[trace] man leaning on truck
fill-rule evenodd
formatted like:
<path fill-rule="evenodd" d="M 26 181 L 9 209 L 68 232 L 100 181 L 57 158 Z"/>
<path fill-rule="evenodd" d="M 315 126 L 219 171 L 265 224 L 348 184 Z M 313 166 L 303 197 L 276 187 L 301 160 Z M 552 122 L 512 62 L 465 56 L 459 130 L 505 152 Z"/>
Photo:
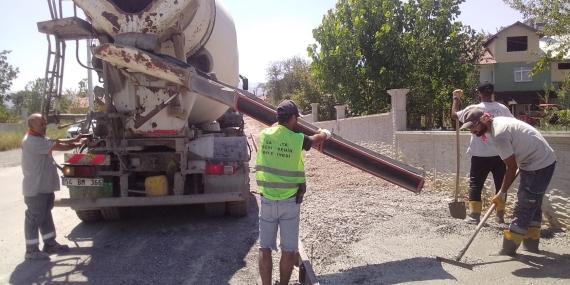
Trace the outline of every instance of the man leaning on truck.
<path fill-rule="evenodd" d="M 256 178 L 261 196 L 261 205 L 259 215 L 260 248 L 259 253 L 259 269 L 263 285 L 271 285 L 272 271 L 272 263 L 271 250 L 276 250 L 276 239 L 278 227 L 280 228 L 280 245 L 282 252 L 280 264 L 280 284 L 289 284 L 298 249 L 298 242 L 300 215 L 300 207 L 306 188 L 302 150 L 308 151 L 314 145 L 319 145 L 332 136 L 328 130 L 321 130 L 313 136 L 308 136 L 301 133 L 295 133 L 293 129 L 297 123 L 297 119 L 300 115 L 296 104 L 290 100 L 285 100 L 278 105 L 277 112 L 278 125 L 263 130 L 260 135 L 260 146 L 256 158 Z"/>
<path fill-rule="evenodd" d="M 24 176 L 22 188 L 25 202 L 27 209 L 25 213 L 25 230 L 26 248 L 25 259 L 44 260 L 49 259 L 49 254 L 69 250 L 69 246 L 57 244 L 55 227 L 51 211 L 53 209 L 55 196 L 54 192 L 60 190 L 60 181 L 54 161 L 50 157 L 52 151 L 69 151 L 87 143 L 87 139 L 78 137 L 71 139 L 60 139 L 54 142 L 45 137 L 47 129 L 47 120 L 40 114 L 32 114 L 28 119 L 28 125 L 29 129 L 22 142 L 22 154 L 21 165 Z M 38 230 L 41 234 L 44 243 L 43 252 L 39 250 L 39 237 Z"/>

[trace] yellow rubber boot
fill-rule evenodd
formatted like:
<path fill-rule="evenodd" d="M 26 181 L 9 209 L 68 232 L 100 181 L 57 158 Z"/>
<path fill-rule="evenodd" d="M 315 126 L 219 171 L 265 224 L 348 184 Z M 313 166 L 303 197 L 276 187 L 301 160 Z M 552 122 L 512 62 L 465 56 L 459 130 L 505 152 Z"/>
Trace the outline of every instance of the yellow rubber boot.
<path fill-rule="evenodd" d="M 501 249 L 498 253 L 498 255 L 507 255 L 511 256 L 515 255 L 517 250 L 523 241 L 524 235 L 520 234 L 513 233 L 508 230 L 504 230 L 503 244 Z"/>
<path fill-rule="evenodd" d="M 528 252 L 536 253 L 540 253 L 539 249 L 540 233 L 540 227 L 529 227 L 529 228 L 526 234 L 523 239 L 522 244 L 522 249 Z"/>
<path fill-rule="evenodd" d="M 482 210 L 482 202 L 478 201 L 469 201 L 469 214 L 466 220 L 465 221 L 470 224 L 479 224 Z"/>

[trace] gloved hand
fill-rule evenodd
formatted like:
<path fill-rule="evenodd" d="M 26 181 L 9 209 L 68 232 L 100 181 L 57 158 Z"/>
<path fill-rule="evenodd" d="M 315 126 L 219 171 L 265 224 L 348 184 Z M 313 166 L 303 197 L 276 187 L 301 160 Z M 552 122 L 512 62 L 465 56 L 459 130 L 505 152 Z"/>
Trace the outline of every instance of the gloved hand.
<path fill-rule="evenodd" d="M 457 89 L 453 91 L 453 96 L 454 100 L 456 98 L 461 98 L 463 95 L 463 90 L 459 89 Z"/>
<path fill-rule="evenodd" d="M 496 204 L 497 208 L 497 211 L 501 211 L 505 209 L 506 205 L 506 201 L 507 193 L 501 191 L 493 197 L 492 202 L 492 203 Z"/>
<path fill-rule="evenodd" d="M 332 137 L 332 133 L 329 130 L 325 129 L 319 129 L 319 131 L 317 132 L 326 134 L 326 139 L 330 139 Z"/>

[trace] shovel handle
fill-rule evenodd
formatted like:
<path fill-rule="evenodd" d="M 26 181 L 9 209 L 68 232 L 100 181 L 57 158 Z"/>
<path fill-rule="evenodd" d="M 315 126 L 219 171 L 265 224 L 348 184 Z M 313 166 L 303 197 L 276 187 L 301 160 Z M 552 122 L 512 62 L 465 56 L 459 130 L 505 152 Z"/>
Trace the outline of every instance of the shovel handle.
<path fill-rule="evenodd" d="M 496 204 L 493 203 L 485 215 L 476 228 L 474 233 L 472 234 L 467 243 L 464 247 L 455 258 L 456 261 L 460 261 L 463 256 L 480 230 L 496 207 Z"/>
<path fill-rule="evenodd" d="M 459 185 L 460 167 L 460 154 L 459 129 L 459 120 L 456 120 L 456 157 L 456 171 L 455 190 L 455 196 L 454 201 L 457 202 L 458 200 Z"/>
<path fill-rule="evenodd" d="M 474 233 L 471 236 L 467 243 L 464 247 L 455 258 L 456 261 L 460 261 L 462 257 L 465 253 L 476 236 L 491 214 L 496 208 L 496 204 L 494 203 L 493 203 L 480 222 L 476 228 Z M 518 177 L 519 173 L 519 169 L 517 169 L 516 173 L 515 178 Z"/>

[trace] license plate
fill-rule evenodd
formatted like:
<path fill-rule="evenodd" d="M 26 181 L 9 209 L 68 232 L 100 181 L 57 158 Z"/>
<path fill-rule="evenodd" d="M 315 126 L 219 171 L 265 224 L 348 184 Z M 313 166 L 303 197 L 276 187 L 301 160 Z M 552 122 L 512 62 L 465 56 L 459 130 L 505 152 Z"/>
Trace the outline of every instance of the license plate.
<path fill-rule="evenodd" d="M 67 186 L 89 186 L 102 187 L 103 185 L 103 179 L 99 178 L 62 178 L 62 185 Z"/>

